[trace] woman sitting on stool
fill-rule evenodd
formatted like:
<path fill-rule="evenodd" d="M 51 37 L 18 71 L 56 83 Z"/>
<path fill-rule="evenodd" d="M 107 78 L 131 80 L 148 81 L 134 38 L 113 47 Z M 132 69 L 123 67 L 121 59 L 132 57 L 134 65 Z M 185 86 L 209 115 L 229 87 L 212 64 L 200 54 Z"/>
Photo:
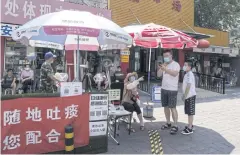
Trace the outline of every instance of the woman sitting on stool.
<path fill-rule="evenodd" d="M 7 71 L 7 75 L 5 75 L 1 81 L 2 83 L 2 88 L 7 89 L 8 89 L 8 88 L 12 90 L 12 94 L 14 95 L 16 90 L 16 78 L 13 74 L 13 69 L 8 69 Z"/>
<path fill-rule="evenodd" d="M 21 77 L 22 87 L 24 93 L 27 93 L 28 86 L 31 86 L 33 83 L 33 79 L 34 75 L 33 70 L 31 70 L 30 66 L 27 64 L 24 69 L 21 73 Z"/>
<path fill-rule="evenodd" d="M 138 104 L 138 95 L 137 86 L 139 83 L 139 82 L 144 80 L 143 77 L 137 79 L 137 73 L 133 72 L 134 73 L 129 73 L 126 77 L 124 81 L 124 87 L 122 103 L 123 106 L 126 111 L 133 112 L 135 111 L 137 114 L 138 118 L 140 122 L 140 130 L 144 130 L 144 125 L 142 113 L 140 108 Z M 133 133 L 134 131 L 135 133 L 134 129 L 131 129 Z"/>

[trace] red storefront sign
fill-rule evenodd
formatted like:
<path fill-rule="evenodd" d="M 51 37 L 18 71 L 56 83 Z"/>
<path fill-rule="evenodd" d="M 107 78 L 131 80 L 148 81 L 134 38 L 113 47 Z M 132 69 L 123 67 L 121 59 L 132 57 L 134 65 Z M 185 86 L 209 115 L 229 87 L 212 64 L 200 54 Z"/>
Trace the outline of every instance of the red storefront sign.
<path fill-rule="evenodd" d="M 66 148 L 64 143 L 65 132 L 64 127 L 70 124 L 73 126 L 74 134 L 74 146 L 76 147 L 85 146 L 89 144 L 89 95 L 87 94 L 78 96 L 66 97 L 38 98 L 22 98 L 2 101 L 1 108 L 1 122 L 2 126 L 1 135 L 1 154 L 35 154 L 51 152 L 63 150 Z"/>
<path fill-rule="evenodd" d="M 3 23 L 24 24 L 32 19 L 33 19 L 41 15 L 62 10 L 70 10 L 87 11 L 98 15 L 103 16 L 106 18 L 111 19 L 111 11 L 109 10 L 104 9 L 92 8 L 87 6 L 76 4 L 54 0 L 1 0 L 1 5 L 2 3 L 1 10 L 1 22 Z"/>

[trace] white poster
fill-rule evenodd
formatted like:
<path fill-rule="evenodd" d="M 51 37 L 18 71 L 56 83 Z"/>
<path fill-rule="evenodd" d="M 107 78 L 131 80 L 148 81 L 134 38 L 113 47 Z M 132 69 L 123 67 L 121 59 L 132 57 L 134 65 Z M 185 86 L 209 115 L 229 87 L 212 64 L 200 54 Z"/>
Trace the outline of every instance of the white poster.
<path fill-rule="evenodd" d="M 90 97 L 90 121 L 104 120 L 107 119 L 108 113 L 108 103 L 109 99 L 108 98 L 108 94 L 91 94 Z"/>
<path fill-rule="evenodd" d="M 107 121 L 100 121 L 98 122 L 89 122 L 90 136 L 97 136 L 106 135 L 107 133 Z"/>
<path fill-rule="evenodd" d="M 82 83 L 80 82 L 61 82 L 60 91 L 60 96 L 62 97 L 71 96 L 82 95 Z"/>
<path fill-rule="evenodd" d="M 82 95 L 82 82 L 72 82 L 72 87 L 73 91 L 72 92 L 72 96 L 81 95 Z"/>
<path fill-rule="evenodd" d="M 72 92 L 71 94 L 72 88 L 72 83 L 70 82 L 61 82 L 60 91 L 60 95 L 61 97 L 72 96 Z"/>

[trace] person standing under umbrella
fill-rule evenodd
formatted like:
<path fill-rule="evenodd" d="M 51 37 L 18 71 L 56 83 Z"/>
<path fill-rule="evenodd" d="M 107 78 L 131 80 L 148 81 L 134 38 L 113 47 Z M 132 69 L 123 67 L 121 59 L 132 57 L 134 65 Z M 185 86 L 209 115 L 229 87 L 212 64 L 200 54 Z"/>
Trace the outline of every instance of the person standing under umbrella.
<path fill-rule="evenodd" d="M 180 65 L 172 59 L 172 51 L 170 50 L 166 50 L 163 55 L 164 57 L 164 64 L 160 65 L 159 66 L 158 75 L 159 77 L 162 76 L 162 81 L 161 98 L 162 106 L 164 107 L 164 111 L 166 119 L 167 122 L 160 128 L 163 130 L 172 128 L 171 129 L 170 134 L 176 134 L 178 131 L 177 120 L 178 122 L 178 115 L 176 107 L 177 101 L 178 85 L 179 77 Z M 172 115 L 174 123 L 173 126 L 171 125 L 170 118 L 170 114 L 172 111 Z"/>
<path fill-rule="evenodd" d="M 53 86 L 54 88 L 54 82 L 61 82 L 54 76 L 54 72 L 53 69 L 51 65 L 53 63 L 55 55 L 54 56 L 52 52 L 47 52 L 45 55 L 45 61 L 42 65 L 40 71 L 40 88 L 41 92 L 49 93 L 53 93 L 54 91 Z"/>

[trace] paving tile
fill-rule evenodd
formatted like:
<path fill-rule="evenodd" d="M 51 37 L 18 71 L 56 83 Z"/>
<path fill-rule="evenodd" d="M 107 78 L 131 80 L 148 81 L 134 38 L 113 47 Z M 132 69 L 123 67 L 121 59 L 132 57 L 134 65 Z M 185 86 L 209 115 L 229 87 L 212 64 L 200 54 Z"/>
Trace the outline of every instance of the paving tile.
<path fill-rule="evenodd" d="M 184 110 L 183 103 L 179 102 L 177 109 L 179 114 L 179 133 L 176 135 L 170 135 L 169 131 L 164 131 L 160 130 L 161 125 L 165 123 L 165 119 L 163 109 L 160 104 L 156 104 L 154 110 L 154 120 L 145 119 L 146 131 L 139 131 L 139 125 L 135 123 L 133 126 L 137 131 L 129 136 L 126 131 L 124 126 L 121 126 L 119 140 L 121 144 L 119 146 L 115 144 L 112 140 L 109 140 L 109 148 L 108 153 L 117 154 L 147 154 L 151 153 L 149 139 L 148 135 L 147 130 L 156 129 L 159 131 L 163 146 L 164 154 L 227 154 L 240 153 L 240 121 L 239 117 L 240 109 L 240 96 L 233 95 L 229 92 L 225 95 L 213 94 L 202 90 L 198 90 L 199 96 L 198 102 L 196 108 L 197 113 L 196 114 L 194 122 L 195 128 L 196 129 L 192 135 L 183 135 L 180 133 L 186 124 L 187 120 L 187 116 L 184 114 Z M 144 100 L 144 96 L 140 98 Z M 146 102 L 149 99 L 145 98 Z"/>

